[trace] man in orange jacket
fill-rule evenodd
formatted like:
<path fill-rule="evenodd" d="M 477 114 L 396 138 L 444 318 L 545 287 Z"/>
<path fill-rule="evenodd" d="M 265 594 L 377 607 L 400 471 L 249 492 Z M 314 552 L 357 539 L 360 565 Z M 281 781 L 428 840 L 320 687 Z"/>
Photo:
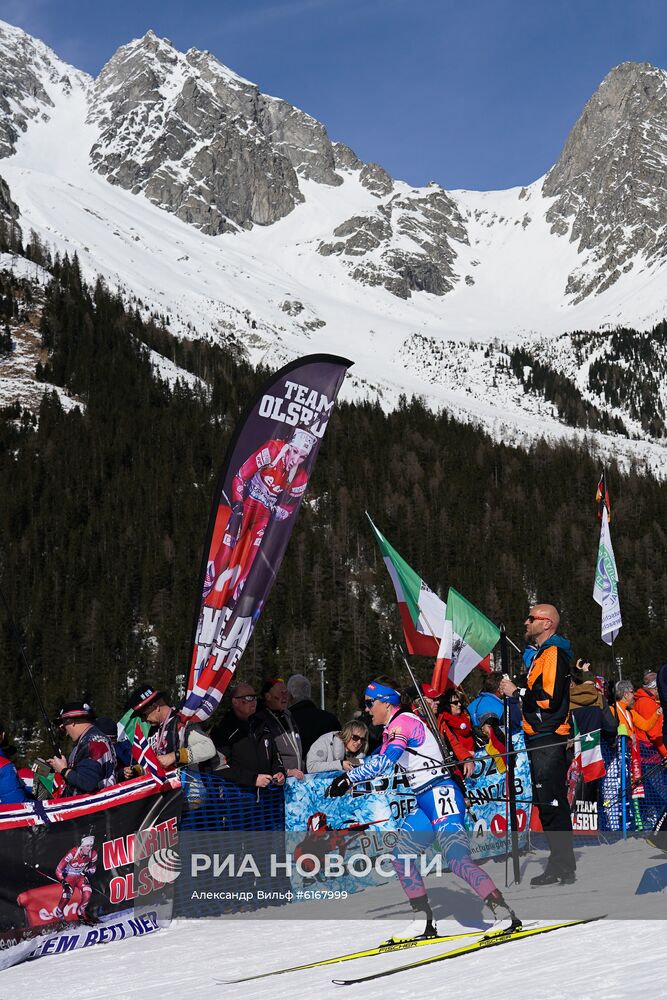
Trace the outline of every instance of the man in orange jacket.
<path fill-rule="evenodd" d="M 570 733 L 569 708 L 571 644 L 557 633 L 561 616 L 552 604 L 535 604 L 524 622 L 526 643 L 537 648 L 529 669 L 526 688 L 521 697 L 523 725 L 530 761 L 534 804 L 538 807 L 541 824 L 549 845 L 550 852 L 545 871 L 531 879 L 531 885 L 537 887 L 553 884 L 569 885 L 576 881 L 576 864 L 572 842 L 572 826 L 566 786 L 567 768 L 566 745 Z M 504 677 L 499 688 L 500 693 L 510 698 L 518 697 L 518 689 L 508 677 Z"/>

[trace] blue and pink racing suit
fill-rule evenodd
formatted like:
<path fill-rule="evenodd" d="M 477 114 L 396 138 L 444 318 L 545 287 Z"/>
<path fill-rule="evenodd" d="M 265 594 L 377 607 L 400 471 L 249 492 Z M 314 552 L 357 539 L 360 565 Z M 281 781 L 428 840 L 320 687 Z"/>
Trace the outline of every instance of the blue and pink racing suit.
<path fill-rule="evenodd" d="M 407 863 L 399 856 L 423 854 L 435 839 L 447 865 L 455 875 L 464 881 L 483 899 L 497 889 L 490 877 L 470 858 L 468 836 L 464 826 L 465 804 L 463 794 L 445 766 L 439 745 L 426 723 L 413 713 L 397 709 L 386 725 L 380 750 L 366 759 L 363 764 L 349 771 L 348 778 L 353 782 L 372 780 L 391 771 L 397 766 L 403 769 L 416 798 L 416 810 L 403 819 L 394 852 L 394 867 L 403 889 L 409 899 L 420 897 L 426 892 L 416 859 Z"/>

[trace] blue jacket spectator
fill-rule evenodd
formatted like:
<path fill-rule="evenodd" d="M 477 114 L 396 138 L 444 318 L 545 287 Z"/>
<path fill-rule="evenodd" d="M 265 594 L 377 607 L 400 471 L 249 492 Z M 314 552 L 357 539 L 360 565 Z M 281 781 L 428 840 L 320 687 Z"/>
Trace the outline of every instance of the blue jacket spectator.
<path fill-rule="evenodd" d="M 482 691 L 468 706 L 467 710 L 470 716 L 473 726 L 479 727 L 486 716 L 495 715 L 502 723 L 504 715 L 504 705 L 502 697 L 498 697 L 498 688 L 503 675 L 494 673 L 488 675 L 484 678 Z M 517 696 L 510 699 L 510 726 L 512 734 L 522 729 L 521 710 Z"/>
<path fill-rule="evenodd" d="M 0 804 L 15 804 L 23 802 L 30 798 L 25 786 L 19 777 L 16 768 L 10 759 L 16 749 L 7 745 L 6 733 L 3 724 L 0 722 Z"/>
<path fill-rule="evenodd" d="M 16 769 L 12 762 L 0 751 L 0 804 L 15 804 L 24 802 L 29 798 L 27 791 L 20 779 Z"/>

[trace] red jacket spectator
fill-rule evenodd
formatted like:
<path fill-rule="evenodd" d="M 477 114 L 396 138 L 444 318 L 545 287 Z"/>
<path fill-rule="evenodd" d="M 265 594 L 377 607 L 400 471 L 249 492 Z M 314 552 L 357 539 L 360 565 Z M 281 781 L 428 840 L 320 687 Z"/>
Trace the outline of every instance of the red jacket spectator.
<path fill-rule="evenodd" d="M 465 701 L 462 693 L 458 688 L 452 687 L 447 689 L 442 698 L 442 710 L 438 718 L 438 722 L 441 732 L 446 732 L 465 751 L 465 755 L 469 757 L 474 755 L 474 742 L 471 719 L 465 708 Z M 462 759 L 459 753 L 455 750 L 460 759 Z"/>
<path fill-rule="evenodd" d="M 639 688 L 635 693 L 634 713 L 637 713 L 647 720 L 652 720 L 659 706 L 656 679 L 656 672 L 649 671 L 644 674 L 643 687 Z M 638 727 L 638 737 L 640 742 L 652 744 L 663 757 L 667 757 L 667 749 L 663 741 L 663 719 L 660 715 L 653 726 L 647 732 Z"/>

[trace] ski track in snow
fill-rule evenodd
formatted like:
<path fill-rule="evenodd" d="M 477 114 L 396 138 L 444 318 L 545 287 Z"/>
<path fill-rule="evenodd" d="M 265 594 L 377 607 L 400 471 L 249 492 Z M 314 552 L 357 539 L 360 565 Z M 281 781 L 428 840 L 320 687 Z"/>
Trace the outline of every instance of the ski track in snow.
<path fill-rule="evenodd" d="M 648 268 L 640 261 L 605 293 L 572 307 L 564 303 L 565 278 L 578 263 L 575 243 L 552 234 L 544 217 L 549 201 L 541 195 L 541 178 L 525 189 L 492 192 L 448 191 L 465 217 L 471 245 L 456 244 L 458 285 L 443 297 L 418 292 L 405 302 L 381 288 L 364 287 L 350 278 L 338 256 L 322 257 L 316 249 L 342 221 L 377 210 L 378 199 L 360 184 L 357 173 L 341 171 L 345 184 L 336 188 L 299 179 L 305 202 L 271 226 L 215 237 L 205 235 L 145 199 L 109 183 L 89 166 L 89 150 L 97 138 L 96 126 L 86 123 L 90 79 L 61 63 L 73 84 L 68 94 L 52 78 L 42 81 L 54 105 L 47 121 L 33 120 L 18 142 L 16 155 L 0 161 L 0 170 L 22 212 L 20 221 L 27 238 L 31 228 L 60 253 L 77 251 L 86 276 L 101 274 L 129 300 L 135 295 L 150 310 L 169 316 L 172 332 L 243 342 L 253 362 L 276 367 L 302 354 L 324 351 L 349 357 L 355 363 L 343 387 L 342 398 L 377 398 L 386 409 L 395 405 L 400 393 L 423 395 L 431 407 L 446 407 L 457 419 L 478 423 L 496 439 L 523 446 L 542 436 L 552 441 L 585 439 L 604 456 L 614 455 L 625 468 L 637 457 L 660 475 L 667 475 L 667 447 L 657 442 L 629 440 L 566 427 L 554 417 L 553 404 L 493 385 L 493 365 L 470 346 L 485 344 L 497 337 L 509 343 L 556 336 L 565 331 L 628 323 L 646 329 L 666 313 L 667 286 L 656 269 Z M 443 364 L 434 366 L 426 350 L 415 349 L 415 335 L 432 339 L 446 349 Z M 280 307 L 293 299 L 303 303 L 304 311 L 292 317 Z M 396 194 L 426 194 L 396 181 Z M 316 319 L 326 323 L 317 330 L 306 327 Z"/>
<path fill-rule="evenodd" d="M 455 996 L 457 1000 L 480 1000 L 480 996 L 501 1000 L 631 1000 L 664 1000 L 664 964 L 667 953 L 664 921 L 608 921 L 557 931 L 545 937 L 520 941 L 446 963 L 400 974 L 387 979 L 348 988 L 333 986 L 332 978 L 350 978 L 398 965 L 416 952 L 403 952 L 244 984 L 220 985 L 216 981 L 330 956 L 378 943 L 387 928 L 387 922 L 228 919 L 174 922 L 170 928 L 148 938 L 113 943 L 61 956 L 49 956 L 0 973 L 0 1000 L 36 995 L 42 1000 L 60 1000 L 74 991 L 81 1000 L 131 1000 L 159 996 L 170 999 L 186 995 L 191 1000 L 250 1000 L 292 1000 L 296 996 L 328 998 L 360 995 L 366 1000 L 409 1000 Z M 418 950 L 419 957 L 448 950 L 447 944 Z M 454 932 L 461 928 L 449 921 L 446 930 Z"/>
<path fill-rule="evenodd" d="M 522 860 L 522 884 L 506 889 L 506 897 L 525 919 L 545 923 L 578 917 L 622 913 L 631 919 L 607 919 L 523 940 L 348 989 L 334 986 L 330 980 L 366 975 L 458 947 L 456 943 L 429 946 L 246 983 L 224 984 L 216 982 L 328 958 L 374 946 L 400 929 L 412 918 L 397 881 L 352 895 L 344 906 L 355 914 L 355 919 L 301 919 L 302 904 L 293 904 L 294 919 L 281 909 L 214 919 L 178 920 L 156 934 L 44 957 L 0 972 L 0 1000 L 39 994 L 39 1000 L 62 1000 L 76 981 L 76 995 L 83 1000 L 135 1000 L 156 995 L 168 1000 L 187 995 L 190 1000 L 292 1000 L 296 996 L 327 998 L 362 995 L 365 1000 L 408 1000 L 456 996 L 456 1000 L 570 1000 L 665 1000 L 664 968 L 667 957 L 667 939 L 664 906 L 667 890 L 638 896 L 636 891 L 645 871 L 663 860 L 649 845 L 630 839 L 605 846 L 592 844 L 577 850 L 578 870 L 576 887 L 531 888 L 529 879 L 544 868 L 544 851 L 536 850 Z M 480 901 L 450 874 L 427 879 L 435 910 L 443 906 L 448 916 L 437 921 L 440 933 L 455 933 L 484 926 Z M 500 885 L 503 864 L 490 864 L 489 872 Z"/>

